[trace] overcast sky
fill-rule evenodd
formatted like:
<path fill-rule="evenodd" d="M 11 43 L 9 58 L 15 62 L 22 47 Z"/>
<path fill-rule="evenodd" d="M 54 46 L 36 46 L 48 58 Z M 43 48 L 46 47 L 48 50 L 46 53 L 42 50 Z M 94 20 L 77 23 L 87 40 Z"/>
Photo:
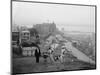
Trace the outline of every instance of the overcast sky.
<path fill-rule="evenodd" d="M 54 21 L 59 29 L 63 28 L 67 31 L 74 31 L 89 32 L 94 32 L 95 30 L 95 7 L 83 6 L 68 5 L 52 4 L 36 3 L 20 2 L 13 2 L 12 5 L 12 20 L 13 24 L 22 25 L 30 27 L 32 27 L 33 24 L 38 24 L 46 22 L 52 22 Z"/>

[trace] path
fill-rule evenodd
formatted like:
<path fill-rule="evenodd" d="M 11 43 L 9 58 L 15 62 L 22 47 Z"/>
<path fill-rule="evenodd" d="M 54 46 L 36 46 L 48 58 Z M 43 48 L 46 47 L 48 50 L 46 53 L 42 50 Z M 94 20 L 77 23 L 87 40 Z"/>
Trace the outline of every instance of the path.
<path fill-rule="evenodd" d="M 93 64 L 95 64 L 95 61 L 90 58 L 82 52 L 77 49 L 78 48 L 73 47 L 71 42 L 67 42 L 66 44 L 65 42 L 65 45 L 69 52 L 70 51 L 71 51 L 73 55 L 73 56 L 78 57 L 76 58 L 82 61 L 87 62 Z"/>

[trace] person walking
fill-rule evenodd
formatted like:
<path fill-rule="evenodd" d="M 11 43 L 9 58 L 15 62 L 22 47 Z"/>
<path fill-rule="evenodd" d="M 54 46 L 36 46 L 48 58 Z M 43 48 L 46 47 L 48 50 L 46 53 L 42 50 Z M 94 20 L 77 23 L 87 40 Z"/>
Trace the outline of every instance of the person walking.
<path fill-rule="evenodd" d="M 61 58 L 61 63 L 63 63 L 64 62 L 64 58 L 66 49 L 64 46 L 62 46 L 61 51 L 60 60 Z"/>
<path fill-rule="evenodd" d="M 35 53 L 36 63 L 39 63 L 39 59 L 41 55 L 40 49 L 36 48 L 35 51 Z"/>
<path fill-rule="evenodd" d="M 54 62 L 53 53 L 54 52 L 52 48 L 50 47 L 48 51 L 49 52 L 49 56 L 51 61 Z"/>

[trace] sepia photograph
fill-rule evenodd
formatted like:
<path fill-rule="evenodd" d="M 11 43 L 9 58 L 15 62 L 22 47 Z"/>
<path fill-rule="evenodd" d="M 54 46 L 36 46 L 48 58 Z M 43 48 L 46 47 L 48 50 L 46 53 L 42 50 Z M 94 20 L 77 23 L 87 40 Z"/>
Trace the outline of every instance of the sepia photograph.
<path fill-rule="evenodd" d="M 11 3 L 11 70 L 13 75 L 20 74 L 28 74 L 54 72 L 72 71 L 89 70 L 95 70 L 96 68 L 96 5 L 88 5 L 74 4 L 45 2 L 29 1 L 22 1 L 12 0 Z"/>

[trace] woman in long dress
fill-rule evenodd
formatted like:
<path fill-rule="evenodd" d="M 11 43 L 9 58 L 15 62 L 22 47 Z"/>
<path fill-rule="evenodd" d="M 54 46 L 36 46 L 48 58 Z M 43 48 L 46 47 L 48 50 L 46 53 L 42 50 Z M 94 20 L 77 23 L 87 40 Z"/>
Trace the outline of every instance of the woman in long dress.
<path fill-rule="evenodd" d="M 60 58 L 62 64 L 64 62 L 64 58 L 66 49 L 63 45 L 61 49 L 61 53 Z"/>
<path fill-rule="evenodd" d="M 49 52 L 49 56 L 51 61 L 54 62 L 53 53 L 54 52 L 52 48 L 50 47 L 48 51 Z"/>
<path fill-rule="evenodd" d="M 39 59 L 41 54 L 40 50 L 37 48 L 36 47 L 35 53 L 36 63 L 39 63 Z"/>

